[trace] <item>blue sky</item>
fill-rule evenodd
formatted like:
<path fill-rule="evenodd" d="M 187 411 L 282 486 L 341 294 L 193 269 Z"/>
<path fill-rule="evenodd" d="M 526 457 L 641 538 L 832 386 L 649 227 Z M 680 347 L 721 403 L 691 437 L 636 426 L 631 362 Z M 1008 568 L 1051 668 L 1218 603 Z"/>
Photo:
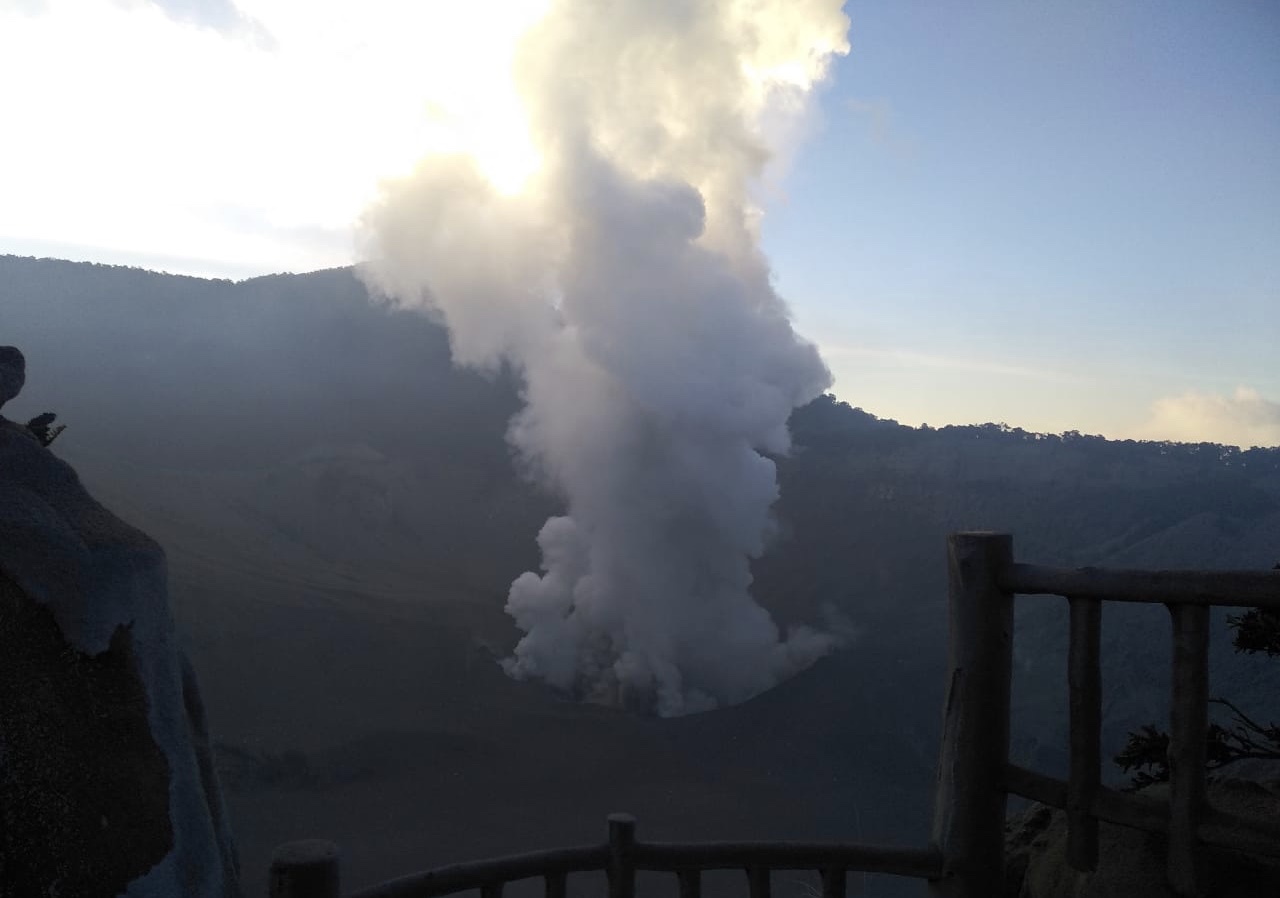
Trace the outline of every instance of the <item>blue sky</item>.
<path fill-rule="evenodd" d="M 1280 5 L 1247 2 L 941 3 L 849 2 L 851 52 L 839 61 L 780 180 L 763 191 L 765 249 L 801 331 L 821 345 L 842 400 L 916 425 L 999 421 L 1036 430 L 1077 430 L 1123 436 L 1280 444 Z M 228 1 L 166 0 L 164 11 L 141 0 L 0 0 L 0 78 L 23 87 L 1 100 L 14 133 L 40 136 L 0 144 L 0 252 L 71 257 L 230 277 L 344 264 L 354 257 L 348 222 L 364 184 L 355 173 L 404 166 L 418 132 L 387 133 L 398 96 L 371 93 L 299 55 L 289 62 L 306 80 L 276 67 L 270 33 Z M 416 42 L 406 59 L 442 59 L 458 40 L 402 27 L 365 33 L 373 44 L 405 34 Z M 308 4 L 302 14 L 270 21 L 276 32 L 306 33 Z M 282 99 L 242 114 L 236 100 L 275 92 Z M 280 123 L 309 152 L 260 136 Z M 493 29 L 492 17 L 477 16 L 460 28 Z M 398 55 L 387 50 L 364 60 L 377 66 Z M 288 4 L 259 2 L 278 17 Z"/>
<path fill-rule="evenodd" d="M 850 3 L 851 47 L 824 96 L 818 133 L 801 149 L 779 201 L 766 220 L 766 243 L 783 293 L 793 299 L 802 330 L 821 335 L 842 399 L 911 423 L 992 420 L 1033 428 L 1137 435 L 1152 427 L 1189 439 L 1197 417 L 1230 416 L 1240 388 L 1257 392 L 1260 421 L 1280 421 L 1280 269 L 1280 8 L 1273 4 L 1141 3 L 940 4 Z"/>

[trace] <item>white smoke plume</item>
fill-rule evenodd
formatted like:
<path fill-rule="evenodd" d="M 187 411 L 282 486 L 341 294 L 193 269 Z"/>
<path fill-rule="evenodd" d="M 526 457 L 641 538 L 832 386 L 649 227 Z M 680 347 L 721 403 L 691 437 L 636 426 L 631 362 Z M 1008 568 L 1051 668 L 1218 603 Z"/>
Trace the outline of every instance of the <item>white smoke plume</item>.
<path fill-rule="evenodd" d="M 510 362 L 523 376 L 525 409 L 513 420 L 508 438 L 533 474 L 564 498 L 569 513 L 548 520 L 538 536 L 544 571 L 523 573 L 511 586 L 507 608 L 524 634 L 505 666 L 513 677 L 538 678 L 581 697 L 680 715 L 746 700 L 811 664 L 835 645 L 836 637 L 803 627 L 784 635 L 750 595 L 749 559 L 763 551 L 777 490 L 774 464 L 764 454 L 789 450 L 788 414 L 829 386 L 830 376 L 815 348 L 795 334 L 759 247 L 753 190 L 771 154 L 765 122 L 799 121 L 807 93 L 824 75 L 831 56 L 846 51 L 847 20 L 837 0 L 568 0 L 554 4 L 521 40 L 512 69 L 541 165 L 519 193 L 503 193 L 464 155 L 429 157 L 411 177 L 390 183 L 365 217 L 369 282 L 401 304 L 434 307 L 448 325 L 456 362 L 484 368 Z"/>

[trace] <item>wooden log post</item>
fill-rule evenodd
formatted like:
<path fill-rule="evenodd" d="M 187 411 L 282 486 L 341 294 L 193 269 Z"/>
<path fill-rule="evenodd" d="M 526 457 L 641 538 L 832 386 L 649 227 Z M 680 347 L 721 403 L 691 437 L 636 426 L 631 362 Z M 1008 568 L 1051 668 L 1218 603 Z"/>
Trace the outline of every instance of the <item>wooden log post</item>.
<path fill-rule="evenodd" d="M 340 862 L 338 848 L 334 843 L 323 840 L 301 840 L 287 843 L 276 848 L 273 852 L 269 877 L 269 898 L 339 898 L 340 884 Z"/>
<path fill-rule="evenodd" d="M 635 898 L 635 867 L 634 863 L 635 819 L 630 814 L 616 813 L 608 816 L 609 853 L 607 874 L 608 878 L 609 898 Z"/>
<path fill-rule="evenodd" d="M 677 871 L 679 891 L 679 898 L 701 898 L 701 870 L 694 868 Z"/>
<path fill-rule="evenodd" d="M 1173 678 L 1168 756 L 1170 779 L 1170 812 L 1167 869 L 1168 884 L 1180 896 L 1199 896 L 1197 831 L 1207 806 L 1206 762 L 1208 718 L 1208 663 L 1209 607 L 1173 603 L 1169 606 L 1173 627 Z"/>
<path fill-rule="evenodd" d="M 545 875 L 544 880 L 545 887 L 544 892 L 545 898 L 567 898 L 567 874 L 563 873 L 553 873 Z"/>
<path fill-rule="evenodd" d="M 842 867 L 826 867 L 820 871 L 822 886 L 822 898 L 846 898 L 846 870 Z"/>
<path fill-rule="evenodd" d="M 1101 601 L 1093 598 L 1070 598 L 1070 635 L 1068 659 L 1070 767 L 1067 802 L 1068 834 L 1068 862 L 1077 871 L 1095 871 L 1098 860 L 1098 821 L 1091 811 L 1100 786 L 1101 768 L 1101 691 L 1100 646 Z"/>
<path fill-rule="evenodd" d="M 943 876 L 930 882 L 930 894 L 938 898 L 986 898 L 1004 893 L 1004 829 L 1007 799 L 1003 781 L 1009 751 L 1013 618 L 1013 596 L 999 585 L 1012 562 L 1012 537 L 1008 534 L 969 532 L 953 534 L 948 538 L 950 614 L 949 667 L 942 739 L 939 753 L 932 838 L 943 859 Z"/>

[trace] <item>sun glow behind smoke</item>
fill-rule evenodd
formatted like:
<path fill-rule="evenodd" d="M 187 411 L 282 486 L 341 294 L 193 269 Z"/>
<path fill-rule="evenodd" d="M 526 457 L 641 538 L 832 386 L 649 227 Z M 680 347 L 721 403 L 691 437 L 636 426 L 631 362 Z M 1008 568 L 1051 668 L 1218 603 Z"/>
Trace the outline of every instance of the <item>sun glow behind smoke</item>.
<path fill-rule="evenodd" d="M 408 3 L 397 0 L 240 0 L 218 21 L 203 21 L 200 4 L 168 4 L 191 12 L 180 16 L 144 0 L 47 0 L 18 6 L 0 3 L 0 83 L 4 83 L 8 136 L 0 146 L 0 235 L 189 258 L 202 254 L 248 265 L 315 267 L 352 261 L 351 224 L 375 195 L 379 179 L 406 175 L 426 152 L 467 152 L 502 191 L 517 191 L 538 165 L 509 69 L 518 37 L 545 12 L 546 0 L 511 0 L 483 3 Z M 299 255 L 310 233 L 323 240 L 315 255 Z"/>
<path fill-rule="evenodd" d="M 749 559 L 763 551 L 777 494 L 774 464 L 765 454 L 788 451 L 788 414 L 831 383 L 814 346 L 796 337 L 759 248 L 754 190 L 777 143 L 774 131 L 802 121 L 807 94 L 845 44 L 847 24 L 836 0 L 708 0 L 685 2 L 567 0 L 556 4 L 521 38 L 512 67 L 540 164 L 517 194 L 496 190 L 491 165 L 472 153 L 428 154 L 409 177 L 391 181 L 366 216 L 370 282 L 401 304 L 431 307 L 444 314 L 456 362 L 484 368 L 510 362 L 523 377 L 525 408 L 512 422 L 509 438 L 531 475 L 565 499 L 568 514 L 548 520 L 538 537 L 544 567 L 513 582 L 506 608 L 525 634 L 504 666 L 512 676 L 538 679 L 584 698 L 680 715 L 745 700 L 804 668 L 836 645 L 835 637 L 801 626 L 784 635 L 750 595 Z"/>
<path fill-rule="evenodd" d="M 538 159 L 526 128 L 526 116 L 512 81 L 511 63 L 518 38 L 545 13 L 549 0 L 503 0 L 481 4 L 406 3 L 401 0 L 365 0 L 357 5 L 343 0 L 299 3 L 295 0 L 241 0 L 238 8 L 294 49 L 292 67 L 307 72 L 320 72 L 337 60 L 344 78 L 356 74 L 352 106 L 343 112 L 357 114 L 372 106 L 392 136 L 367 132 L 353 133 L 348 149 L 382 158 L 361 170 L 381 176 L 407 174 L 423 153 L 467 153 L 483 171 L 502 192 L 516 192 L 537 167 Z M 398 118 L 411 122 L 412 137 L 399 129 Z"/>

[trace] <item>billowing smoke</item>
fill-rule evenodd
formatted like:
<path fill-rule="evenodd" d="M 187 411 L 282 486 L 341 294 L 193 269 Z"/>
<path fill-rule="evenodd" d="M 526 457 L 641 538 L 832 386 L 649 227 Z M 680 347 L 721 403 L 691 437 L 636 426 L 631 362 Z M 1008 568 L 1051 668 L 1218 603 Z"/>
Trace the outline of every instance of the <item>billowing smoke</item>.
<path fill-rule="evenodd" d="M 541 165 L 518 194 L 499 192 L 469 156 L 427 157 L 411 177 L 390 183 L 365 218 L 369 281 L 398 303 L 435 308 L 448 325 L 456 362 L 484 368 L 509 363 L 523 376 L 525 409 L 513 420 L 508 437 L 529 471 L 564 498 L 569 513 L 548 520 L 539 534 L 543 572 L 522 574 L 511 586 L 507 608 L 524 635 L 505 664 L 507 671 L 587 698 L 679 715 L 745 700 L 804 668 L 835 646 L 834 636 L 799 627 L 784 635 L 750 595 L 749 559 L 763 550 L 778 489 L 771 455 L 788 451 L 788 414 L 826 389 L 831 379 L 815 348 L 795 334 L 760 250 L 752 193 L 774 148 L 766 137 L 802 120 L 805 97 L 834 54 L 844 52 L 847 21 L 836 0 L 568 0 L 555 4 L 522 39 L 513 68 Z"/>

